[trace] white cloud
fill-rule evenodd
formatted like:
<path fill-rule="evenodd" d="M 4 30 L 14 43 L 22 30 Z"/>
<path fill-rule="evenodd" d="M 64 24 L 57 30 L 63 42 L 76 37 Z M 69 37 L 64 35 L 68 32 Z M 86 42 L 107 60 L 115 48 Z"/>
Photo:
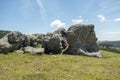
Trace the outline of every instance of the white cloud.
<path fill-rule="evenodd" d="M 114 21 L 120 21 L 120 18 L 115 18 Z"/>
<path fill-rule="evenodd" d="M 71 21 L 75 24 L 80 24 L 84 21 L 83 20 L 81 15 L 78 19 L 74 19 Z"/>
<path fill-rule="evenodd" d="M 100 22 L 102 22 L 106 21 L 106 20 L 105 16 L 101 15 L 97 15 L 97 16 L 100 20 Z"/>
<path fill-rule="evenodd" d="M 54 20 L 50 25 L 51 27 L 62 28 L 60 27 L 64 28 L 66 25 L 66 23 L 62 22 L 58 19 L 56 20 Z"/>
<path fill-rule="evenodd" d="M 44 6 L 41 0 L 36 0 L 36 2 L 40 10 L 40 13 L 42 18 L 45 17 L 46 14 Z"/>

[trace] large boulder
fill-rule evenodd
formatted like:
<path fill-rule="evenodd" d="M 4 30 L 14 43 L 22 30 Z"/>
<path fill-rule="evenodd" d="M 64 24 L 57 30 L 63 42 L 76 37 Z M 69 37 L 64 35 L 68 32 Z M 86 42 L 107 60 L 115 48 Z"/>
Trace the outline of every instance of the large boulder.
<path fill-rule="evenodd" d="M 29 34 L 31 35 L 25 35 L 24 38 L 23 47 L 29 46 L 36 47 L 38 45 L 37 41 L 37 37 L 33 34 Z"/>
<path fill-rule="evenodd" d="M 37 39 L 37 43 L 40 44 L 42 44 L 43 40 L 45 36 L 45 34 L 33 34 Z"/>
<path fill-rule="evenodd" d="M 23 54 L 25 52 L 22 50 L 16 50 L 15 53 L 19 53 Z"/>
<path fill-rule="evenodd" d="M 52 36 L 48 36 L 46 35 L 44 39 L 43 46 L 45 48 L 45 52 L 48 53 L 55 53 L 56 54 L 61 53 L 62 47 L 60 40 L 60 35 L 58 34 L 53 34 Z"/>
<path fill-rule="evenodd" d="M 24 35 L 20 32 L 15 31 L 13 32 L 8 33 L 5 37 L 9 38 L 8 39 L 8 42 L 17 48 L 20 47 L 21 47 L 22 44 L 24 40 Z"/>
<path fill-rule="evenodd" d="M 38 45 L 37 41 L 37 37 L 33 35 L 30 35 L 30 46 L 35 47 Z"/>
<path fill-rule="evenodd" d="M 68 49 L 69 45 L 67 42 L 66 36 L 67 32 L 64 28 L 59 28 L 58 30 L 54 31 L 54 34 L 60 34 L 60 41 L 62 45 L 62 53 L 61 51 L 62 54 Z"/>
<path fill-rule="evenodd" d="M 24 38 L 23 45 L 22 43 L 23 47 L 30 46 L 30 36 L 29 35 L 25 35 Z"/>
<path fill-rule="evenodd" d="M 9 44 L 8 39 L 9 38 L 5 37 L 1 39 L 0 40 L 0 53 L 5 53 L 9 52 L 13 50 L 12 47 L 12 46 L 13 45 Z"/>
<path fill-rule="evenodd" d="M 94 25 L 90 24 L 91 25 L 75 24 L 77 25 L 72 25 L 68 30 L 66 35 L 67 41 L 69 45 L 69 47 L 66 52 L 66 53 L 71 54 L 78 54 L 79 55 L 80 54 L 90 56 L 95 56 L 99 57 L 102 55 L 99 53 L 99 49 L 97 44 L 96 43 L 97 39 L 94 31 Z"/>
<path fill-rule="evenodd" d="M 26 53 L 37 54 L 43 54 L 44 52 L 44 48 L 36 48 L 29 46 L 28 46 L 24 48 L 24 52 Z"/>
<path fill-rule="evenodd" d="M 24 35 L 22 33 L 18 32 L 11 32 L 6 35 L 1 39 L 0 40 L 0 53 L 5 53 L 10 52 L 14 50 L 20 49 L 20 47 L 21 47 L 24 40 Z"/>
<path fill-rule="evenodd" d="M 59 28 L 58 30 L 54 31 L 54 34 L 60 34 L 65 37 L 66 35 L 66 30 L 63 28 Z"/>
<path fill-rule="evenodd" d="M 45 49 L 45 53 L 49 53 L 58 54 L 63 53 L 67 46 L 67 42 L 65 37 L 66 35 L 66 30 L 62 28 L 63 29 L 58 29 L 58 30 L 52 33 L 47 33 L 44 38 L 43 42 L 43 46 Z"/>

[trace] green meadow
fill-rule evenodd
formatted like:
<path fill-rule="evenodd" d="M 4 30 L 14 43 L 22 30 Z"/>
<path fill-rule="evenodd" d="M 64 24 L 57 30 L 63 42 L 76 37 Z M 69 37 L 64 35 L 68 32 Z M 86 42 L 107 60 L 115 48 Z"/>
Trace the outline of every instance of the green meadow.
<path fill-rule="evenodd" d="M 73 55 L 49 55 L 45 54 L 41 55 L 23 54 L 12 53 L 4 54 L 0 54 L 0 80 L 120 80 L 120 54 L 119 54 L 112 52 L 104 51 L 102 50 L 101 52 L 103 57 L 101 58 L 89 57 L 85 56 Z"/>

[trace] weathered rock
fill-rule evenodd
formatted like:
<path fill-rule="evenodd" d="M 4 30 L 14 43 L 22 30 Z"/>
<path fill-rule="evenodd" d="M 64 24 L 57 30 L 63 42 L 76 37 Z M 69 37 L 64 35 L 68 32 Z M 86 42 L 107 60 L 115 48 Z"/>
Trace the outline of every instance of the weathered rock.
<path fill-rule="evenodd" d="M 17 43 L 22 43 L 22 42 L 24 39 L 23 34 L 20 32 L 11 32 L 7 34 L 6 37 L 8 37 L 8 42 L 12 44 Z"/>
<path fill-rule="evenodd" d="M 29 46 L 28 46 L 24 48 L 24 52 L 26 53 L 37 54 L 43 54 L 44 52 L 44 48 L 36 48 Z"/>
<path fill-rule="evenodd" d="M 30 46 L 30 36 L 28 35 L 24 35 L 24 39 L 23 44 L 22 42 L 23 47 Z"/>
<path fill-rule="evenodd" d="M 59 28 L 59 29 L 52 33 L 47 33 L 46 35 L 42 34 L 37 34 L 25 35 L 19 32 L 11 32 L 7 34 L 7 35 L 0 39 L 0 53 L 5 53 L 10 52 L 16 50 L 17 50 L 17 53 L 21 53 L 23 52 L 18 50 L 22 48 L 24 48 L 24 52 L 29 53 L 40 54 L 44 53 L 44 49 L 45 49 L 45 53 L 54 54 L 64 53 L 64 52 L 68 54 L 73 54 L 91 56 L 101 57 L 101 55 L 99 51 L 99 49 L 96 43 L 97 39 L 94 30 L 94 25 L 90 25 L 76 24 L 77 25 L 72 25 L 67 31 L 63 28 Z M 34 48 L 38 46 L 38 44 L 42 44 L 43 48 Z"/>
<path fill-rule="evenodd" d="M 53 33 L 55 34 L 60 34 L 60 41 L 62 45 L 62 53 L 61 51 L 62 54 L 66 51 L 69 46 L 69 44 L 67 42 L 66 36 L 67 32 L 64 28 L 60 28 Z"/>
<path fill-rule="evenodd" d="M 50 53 L 55 54 L 59 54 L 64 52 L 67 46 L 66 34 L 66 30 L 63 28 L 59 28 L 59 29 L 52 33 L 47 33 L 44 38 L 43 42 L 43 46 L 45 49 L 45 53 L 49 53 L 50 55 Z"/>
<path fill-rule="evenodd" d="M 30 46 L 35 47 L 36 47 L 38 43 L 37 44 L 37 40 L 36 36 L 32 35 L 30 35 Z"/>
<path fill-rule="evenodd" d="M 6 35 L 1 39 L 0 40 L 0 52 L 3 53 L 11 52 L 11 51 L 19 49 L 22 45 L 24 38 L 23 34 L 19 32 L 11 32 Z"/>
<path fill-rule="evenodd" d="M 65 37 L 66 35 L 66 30 L 63 28 L 59 28 L 58 30 L 54 31 L 53 35 L 54 34 L 62 34 L 60 35 Z"/>
<path fill-rule="evenodd" d="M 45 52 L 48 53 L 55 53 L 56 54 L 61 53 L 62 47 L 60 40 L 59 34 L 53 34 L 52 37 L 48 36 L 46 36 L 43 43 L 43 47 L 45 48 Z"/>
<path fill-rule="evenodd" d="M 48 34 L 50 33 L 47 33 L 44 38 L 42 44 L 43 48 L 44 46 L 45 52 L 46 53 L 50 53 L 49 46 L 48 48 L 49 42 L 52 36 L 50 35 L 54 35 L 52 33 Z"/>
<path fill-rule="evenodd" d="M 12 47 L 12 46 L 13 45 L 9 44 L 8 39 L 9 38 L 5 37 L 1 39 L 0 40 L 0 53 L 7 53 L 13 50 Z"/>
<path fill-rule="evenodd" d="M 19 53 L 23 54 L 25 52 L 22 50 L 16 50 L 15 53 Z"/>
<path fill-rule="evenodd" d="M 52 32 L 48 32 L 45 36 L 46 37 L 47 36 L 52 37 L 53 35 L 53 33 Z"/>
<path fill-rule="evenodd" d="M 67 51 L 66 52 L 66 53 L 71 54 L 80 54 L 90 56 L 94 56 L 92 55 L 97 56 L 97 54 L 93 54 L 93 52 L 97 52 L 96 53 L 100 50 L 99 49 L 96 43 L 97 39 L 94 31 L 94 25 L 90 24 L 92 25 L 75 24 L 77 25 L 72 25 L 68 30 L 66 35 L 67 41 L 69 45 L 69 47 Z"/>
<path fill-rule="evenodd" d="M 37 41 L 38 44 L 42 44 L 43 41 L 45 36 L 44 34 L 34 34 L 35 37 L 36 35 Z"/>
<path fill-rule="evenodd" d="M 24 52 L 27 53 L 34 53 L 33 50 L 34 48 L 30 46 L 28 46 L 24 48 Z"/>
<path fill-rule="evenodd" d="M 36 47 L 38 45 L 37 41 L 37 37 L 35 35 L 29 34 L 31 35 L 25 35 L 23 45 L 24 47 L 29 46 Z"/>

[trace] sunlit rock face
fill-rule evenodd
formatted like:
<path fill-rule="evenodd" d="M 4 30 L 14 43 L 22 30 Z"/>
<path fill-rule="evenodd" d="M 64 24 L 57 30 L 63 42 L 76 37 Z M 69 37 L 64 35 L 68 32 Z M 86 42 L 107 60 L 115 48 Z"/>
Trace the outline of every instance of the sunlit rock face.
<path fill-rule="evenodd" d="M 69 45 L 68 49 L 67 49 L 66 53 L 71 54 L 75 54 L 79 55 L 79 54 L 91 56 L 95 56 L 99 57 L 101 56 L 99 50 L 98 46 L 96 42 L 97 40 L 94 29 L 94 25 L 90 24 L 91 25 L 78 24 L 74 25 L 70 26 L 70 27 L 67 32 L 66 37 L 67 41 Z"/>
<path fill-rule="evenodd" d="M 20 32 L 19 32 L 13 31 L 15 32 L 11 32 L 6 35 L 2 38 L 0 40 L 0 53 L 5 53 L 13 51 L 18 49 L 23 46 L 22 45 L 22 44 L 24 40 L 24 35 Z"/>

